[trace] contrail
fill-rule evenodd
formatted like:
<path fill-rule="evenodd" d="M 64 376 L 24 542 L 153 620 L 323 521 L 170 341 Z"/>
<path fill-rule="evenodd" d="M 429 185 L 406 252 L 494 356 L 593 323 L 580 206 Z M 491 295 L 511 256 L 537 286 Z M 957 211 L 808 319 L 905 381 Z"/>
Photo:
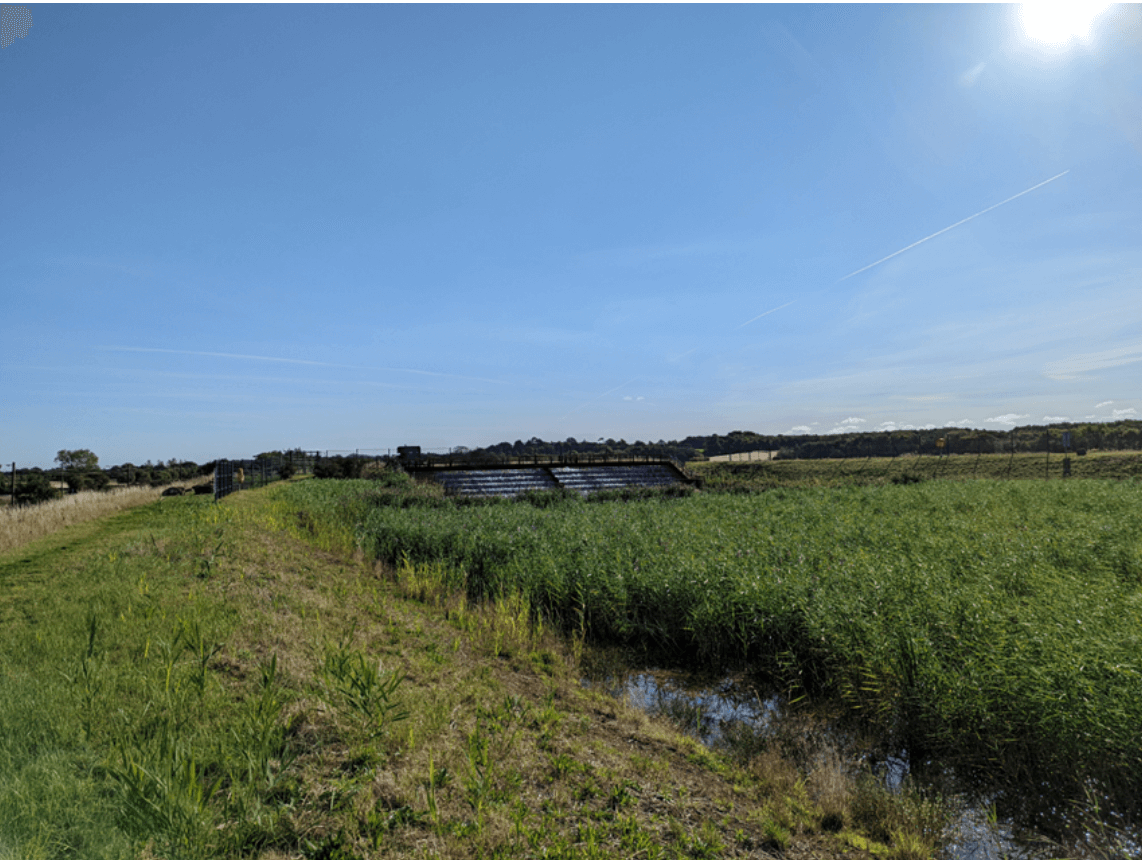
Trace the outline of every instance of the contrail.
<path fill-rule="evenodd" d="M 406 368 L 378 367 L 369 367 L 296 359 L 256 355 L 198 351 L 177 350 L 171 349 L 111 346 L 101 348 L 110 351 L 175 354 L 248 360 L 333 368 L 385 372 L 396 372 L 491 383 L 498 384 L 511 384 L 507 381 Z"/>
<path fill-rule="evenodd" d="M 853 272 L 839 279 L 836 283 L 839 283 L 858 274 L 862 273 L 919 245 L 1010 202 L 1060 178 L 1070 172 L 1068 169 L 1019 193 L 938 231 L 907 246 L 879 260 Z"/>
<path fill-rule="evenodd" d="M 636 381 L 641 378 L 637 376 L 609 390 L 598 395 L 590 400 L 586 401 L 573 409 L 565 415 L 557 420 L 561 421 L 565 420 L 578 411 L 584 408 L 592 403 L 617 391 Z"/>
<path fill-rule="evenodd" d="M 747 321 L 737 326 L 735 330 L 743 327 L 761 318 L 785 308 L 796 302 L 796 300 L 791 300 L 791 301 L 762 313 Z"/>

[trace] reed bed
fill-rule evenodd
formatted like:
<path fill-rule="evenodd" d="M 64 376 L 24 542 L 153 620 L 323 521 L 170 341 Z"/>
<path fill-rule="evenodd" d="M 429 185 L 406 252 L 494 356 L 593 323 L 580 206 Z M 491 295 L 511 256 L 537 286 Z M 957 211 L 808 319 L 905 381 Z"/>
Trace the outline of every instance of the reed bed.
<path fill-rule="evenodd" d="M 154 501 L 160 497 L 163 488 L 154 488 L 147 486 L 131 486 L 102 491 L 83 491 L 36 505 L 0 507 L 0 553 L 10 552 L 69 526 L 97 519 Z M 198 480 L 176 482 L 175 486 L 189 486 Z"/>
<path fill-rule="evenodd" d="M 1091 480 L 1079 482 L 972 481 L 823 489 L 787 489 L 755 494 L 700 494 L 686 498 L 594 503 L 565 496 L 532 499 L 532 504 L 487 500 L 444 500 L 359 483 L 305 482 L 289 488 L 292 501 L 313 517 L 336 520 L 364 553 L 383 560 L 443 563 L 474 598 L 521 592 L 550 619 L 603 640 L 644 647 L 649 654 L 713 668 L 743 666 L 804 693 L 841 701 L 908 747 L 916 761 L 935 756 L 961 773 L 1051 804 L 1097 794 L 1105 803 L 1137 818 L 1142 787 L 1142 533 L 1142 484 Z"/>

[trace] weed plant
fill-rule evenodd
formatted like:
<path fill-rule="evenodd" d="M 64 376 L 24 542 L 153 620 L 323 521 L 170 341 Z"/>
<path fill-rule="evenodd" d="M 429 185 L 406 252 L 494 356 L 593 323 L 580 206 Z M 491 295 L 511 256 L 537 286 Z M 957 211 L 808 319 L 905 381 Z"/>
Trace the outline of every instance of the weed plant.
<path fill-rule="evenodd" d="M 368 557 L 438 566 L 449 583 L 477 599 L 520 593 L 541 616 L 605 641 L 624 643 L 708 668 L 743 666 L 811 695 L 839 698 L 907 747 L 916 761 L 936 756 L 962 774 L 1023 794 L 1055 805 L 1096 785 L 1107 805 L 1136 817 L 1142 790 L 1142 648 L 1142 485 L 1094 480 L 1066 482 L 932 482 L 852 488 L 781 490 L 749 495 L 701 494 L 684 498 L 592 504 L 569 496 L 535 505 L 482 500 L 461 504 L 419 496 L 409 504 L 361 484 L 309 482 L 288 488 L 290 501 L 314 516 L 333 517 Z"/>

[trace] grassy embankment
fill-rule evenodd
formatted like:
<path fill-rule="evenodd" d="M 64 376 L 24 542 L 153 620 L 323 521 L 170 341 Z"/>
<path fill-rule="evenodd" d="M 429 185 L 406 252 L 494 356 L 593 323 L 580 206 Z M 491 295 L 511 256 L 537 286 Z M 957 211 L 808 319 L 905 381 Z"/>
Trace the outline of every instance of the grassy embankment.
<path fill-rule="evenodd" d="M 542 627 L 518 595 L 478 605 L 447 585 L 441 565 L 405 564 L 395 571 L 350 557 L 356 535 L 340 521 L 297 510 L 296 499 L 329 498 L 353 485 L 308 481 L 229 497 L 217 505 L 205 497 L 178 497 L 63 530 L 0 558 L 0 858 L 252 857 L 592 857 L 596 858 L 744 856 L 760 850 L 796 857 L 859 856 L 877 838 L 883 857 L 926 856 L 942 820 L 938 808 L 912 793 L 891 797 L 871 783 L 847 783 L 838 764 L 791 735 L 733 758 L 708 751 L 671 728 L 581 685 L 577 645 Z M 800 757 L 801 771 L 777 747 Z"/>
<path fill-rule="evenodd" d="M 755 494 L 701 494 L 675 499 L 593 503 L 570 497 L 536 495 L 532 504 L 434 498 L 431 488 L 399 489 L 349 483 L 313 482 L 289 487 L 289 497 L 315 521 L 337 522 L 368 557 L 439 565 L 447 581 L 474 596 L 522 594 L 543 616 L 599 639 L 641 647 L 653 656 L 715 667 L 742 666 L 818 698 L 842 701 L 911 750 L 914 762 L 932 758 L 1005 793 L 1005 800 L 1057 808 L 1092 800 L 1137 820 L 1142 789 L 1142 547 L 1142 484 L 1132 481 L 991 481 L 977 480 L 827 489 L 781 489 Z"/>
<path fill-rule="evenodd" d="M 815 487 L 868 486 L 941 480 L 1003 479 L 1063 480 L 1063 455 L 1055 453 L 1018 453 L 1012 454 L 959 454 L 947 456 L 904 456 L 893 458 L 786 460 L 763 462 L 696 462 L 688 464 L 688 469 L 705 480 L 705 488 L 713 490 L 764 490 L 779 487 Z M 1142 454 L 1135 452 L 1092 452 L 1082 457 L 1070 455 L 1071 476 L 1066 480 L 1142 478 Z"/>

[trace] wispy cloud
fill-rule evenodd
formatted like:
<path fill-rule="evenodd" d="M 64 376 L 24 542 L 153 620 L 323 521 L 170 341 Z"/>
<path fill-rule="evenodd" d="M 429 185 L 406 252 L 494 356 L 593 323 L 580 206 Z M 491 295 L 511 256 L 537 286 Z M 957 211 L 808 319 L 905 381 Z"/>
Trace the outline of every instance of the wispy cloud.
<path fill-rule="evenodd" d="M 1108 401 L 1103 401 L 1095 405 L 1096 409 L 1105 407 L 1113 404 L 1116 401 L 1110 400 L 1106 400 Z"/>
<path fill-rule="evenodd" d="M 87 268 L 104 270 L 140 278 L 149 278 L 154 277 L 154 272 L 149 269 L 97 259 L 70 256 L 51 263 L 64 266 L 78 265 Z"/>
<path fill-rule="evenodd" d="M 867 419 L 856 417 L 850 417 L 840 422 L 841 425 L 857 425 L 867 423 Z"/>
<path fill-rule="evenodd" d="M 1137 413 L 1135 408 L 1127 408 L 1125 409 L 1118 409 L 1112 410 L 1113 416 L 1116 419 L 1126 418 L 1137 414 Z"/>
<path fill-rule="evenodd" d="M 1134 345 L 1091 353 L 1079 354 L 1057 361 L 1049 362 L 1044 366 L 1043 373 L 1049 378 L 1059 380 L 1073 379 L 1090 372 L 1121 365 L 1142 361 L 1142 343 Z M 1099 408 L 1110 404 L 1114 401 L 1105 401 L 1095 406 Z"/>
<path fill-rule="evenodd" d="M 1028 414 L 1022 414 L 1009 413 L 1002 415 L 985 419 L 985 423 L 997 423 L 1009 426 L 1014 426 L 1020 421 L 1031 416 Z"/>
<path fill-rule="evenodd" d="M 742 242 L 719 238 L 671 244 L 646 245 L 603 248 L 589 251 L 579 256 L 583 260 L 622 265 L 642 265 L 664 260 L 732 254 L 750 250 L 756 245 L 756 241 Z"/>
<path fill-rule="evenodd" d="M 381 372 L 407 373 L 432 377 L 458 379 L 505 385 L 510 383 L 504 380 L 476 377 L 410 368 L 388 367 L 372 367 L 268 356 L 201 351 L 177 350 L 172 349 L 116 346 L 98 347 L 106 351 L 138 353 L 151 353 L 183 355 L 276 363 L 319 367 Z"/>
<path fill-rule="evenodd" d="M 940 230 L 853 272 L 839 279 L 837 284 L 879 265 L 953 229 L 992 211 L 1066 175 L 1070 170 L 1066 170 L 1023 191 Z"/>
<path fill-rule="evenodd" d="M 981 62 L 964 72 L 960 77 L 960 82 L 962 86 L 969 87 L 973 86 L 987 66 L 986 62 Z"/>
<path fill-rule="evenodd" d="M 1049 423 L 1067 422 L 1071 420 L 1065 416 L 1044 416 L 1042 421 Z"/>
<path fill-rule="evenodd" d="M 791 428 L 790 433 L 807 434 L 812 433 L 812 427 L 805 425 L 799 425 Z"/>

